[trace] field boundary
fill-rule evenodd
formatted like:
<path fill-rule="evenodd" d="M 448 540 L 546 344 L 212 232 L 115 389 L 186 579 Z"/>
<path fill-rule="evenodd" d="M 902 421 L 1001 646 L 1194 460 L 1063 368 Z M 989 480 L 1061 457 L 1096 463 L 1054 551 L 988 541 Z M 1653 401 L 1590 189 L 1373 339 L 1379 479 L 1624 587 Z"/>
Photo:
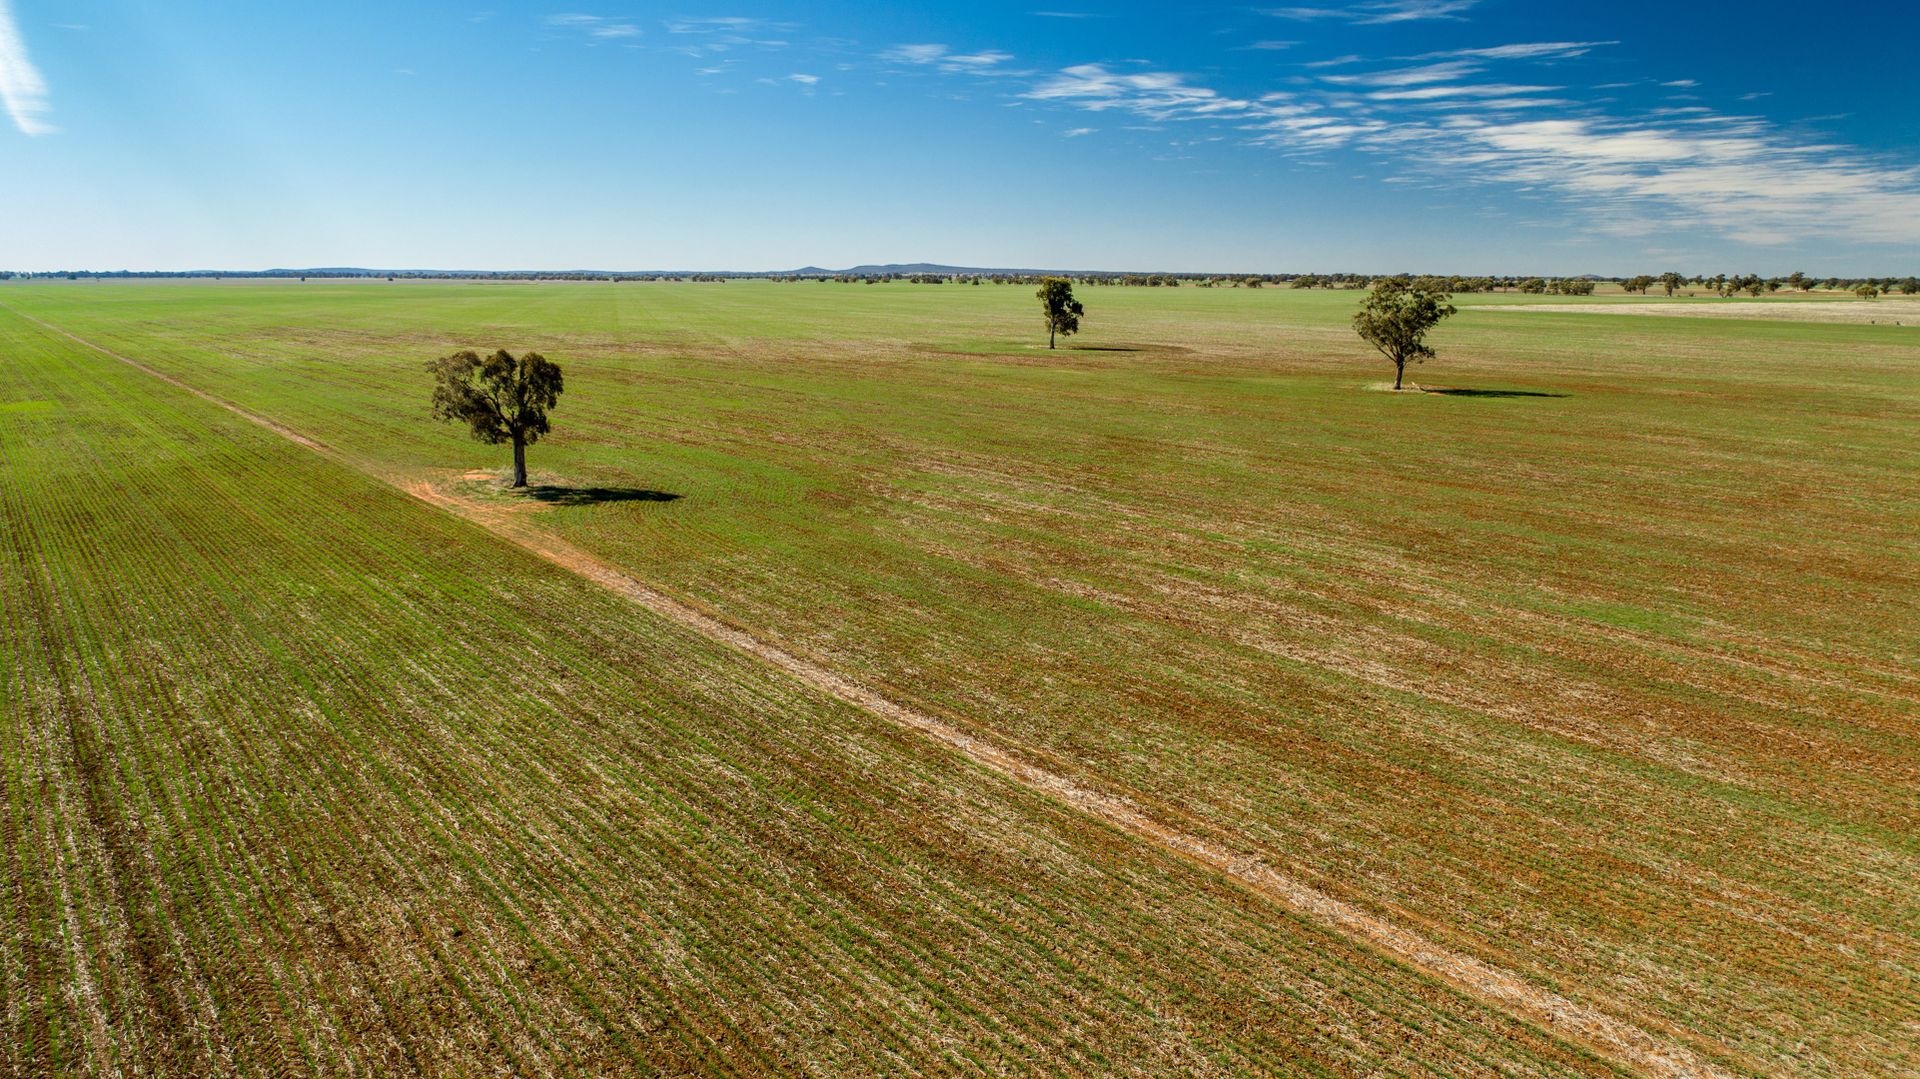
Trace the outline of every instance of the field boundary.
<path fill-rule="evenodd" d="M 1738 1056 L 1730 1048 L 1701 1035 L 1669 1028 L 1664 1036 L 1533 983 L 1519 975 L 1432 940 L 1276 870 L 1255 858 L 1153 819 L 1127 799 L 1093 789 L 980 738 L 932 714 L 898 703 L 820 664 L 776 646 L 688 602 L 645 583 L 588 552 L 479 503 L 452 495 L 425 481 L 406 483 L 367 468 L 344 452 L 182 380 L 0 302 L 0 308 L 51 333 L 124 364 L 426 504 L 451 513 L 703 637 L 768 664 L 817 691 L 950 748 L 977 765 L 1150 844 L 1216 871 L 1307 921 L 1368 946 L 1387 957 L 1444 982 L 1481 1003 L 1576 1043 L 1619 1063 L 1656 1076 L 1733 1076 L 1682 1043 L 1692 1041 L 1729 1058 Z"/>

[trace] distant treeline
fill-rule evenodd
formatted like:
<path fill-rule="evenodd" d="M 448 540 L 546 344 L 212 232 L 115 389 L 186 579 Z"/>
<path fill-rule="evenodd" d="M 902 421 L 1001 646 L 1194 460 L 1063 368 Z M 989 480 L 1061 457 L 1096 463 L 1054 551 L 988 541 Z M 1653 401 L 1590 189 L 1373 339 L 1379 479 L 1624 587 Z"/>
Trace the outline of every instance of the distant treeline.
<path fill-rule="evenodd" d="M 90 280 L 150 279 L 417 280 L 665 282 L 722 283 L 731 280 L 873 284 L 904 282 L 926 285 L 1035 285 L 1047 276 L 1066 276 L 1077 284 L 1098 287 L 1144 287 L 1368 289 L 1377 278 L 1396 278 L 1454 294 L 1510 292 L 1541 295 L 1591 295 L 1600 283 L 1617 284 L 1630 293 L 1648 294 L 1657 288 L 1667 296 L 1703 291 L 1725 297 L 1746 294 L 1757 297 L 1781 291 L 1842 290 L 1864 295 L 1920 294 L 1920 277 L 1812 277 L 1798 272 L 1773 278 L 1750 274 L 1684 275 L 1676 272 L 1628 277 L 1471 276 L 1335 273 L 1243 274 L 1173 273 L 1157 274 L 1082 272 L 1055 275 L 987 272 L 834 274 L 830 273 L 597 273 L 593 272 L 395 271 L 327 269 L 303 271 L 186 271 L 182 272 L 84 271 L 22 272 L 0 271 L 0 278 Z"/>
<path fill-rule="evenodd" d="M 1285 287 L 1365 290 L 1377 280 L 1392 278 L 1455 294 L 1510 292 L 1526 294 L 1578 296 L 1592 295 L 1600 283 L 1618 284 L 1627 292 L 1646 294 L 1658 287 L 1671 297 L 1685 289 L 1706 290 L 1721 297 L 1747 293 L 1757 297 L 1787 289 L 1804 292 L 1816 288 L 1878 293 L 1920 294 L 1920 278 L 1811 278 L 1801 273 L 1765 278 L 1755 275 L 1688 276 L 1671 272 L 1627 278 L 1589 276 L 1557 277 L 1325 274 L 1214 275 L 1208 274 L 986 274 L 758 275 L 776 281 L 825 281 L 856 284 L 874 284 L 898 281 L 928 285 L 960 284 L 1033 285 L 1046 276 L 1063 276 L 1085 286 L 1239 288 Z"/>

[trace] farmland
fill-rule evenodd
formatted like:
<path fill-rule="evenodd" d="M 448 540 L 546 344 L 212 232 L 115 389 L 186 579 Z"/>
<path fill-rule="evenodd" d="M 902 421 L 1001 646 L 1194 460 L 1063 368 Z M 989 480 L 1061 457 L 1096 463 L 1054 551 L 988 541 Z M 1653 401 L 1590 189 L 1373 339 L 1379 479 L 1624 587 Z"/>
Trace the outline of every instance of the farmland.
<path fill-rule="evenodd" d="M 1920 329 L 1880 324 L 1477 309 L 1520 297 L 1463 297 L 1413 395 L 1372 392 L 1390 375 L 1346 330 L 1352 292 L 1091 288 L 1086 332 L 1049 352 L 1027 289 L 994 286 L 290 283 L 0 286 L 0 457 L 5 659 L 0 1061 L 12 1071 L 240 1073 L 1045 1070 L 1584 1073 L 1662 1069 L 1637 1036 L 1689 1070 L 1840 1075 L 1920 1070 Z M 424 362 L 457 347 L 537 348 L 566 367 L 568 386 L 524 497 L 500 488 L 501 455 L 425 418 Z M 1473 972 L 1495 972 L 1544 995 L 1534 1008 Z M 1619 1037 L 1552 1018 L 1554 1009 L 1618 1025 Z"/>

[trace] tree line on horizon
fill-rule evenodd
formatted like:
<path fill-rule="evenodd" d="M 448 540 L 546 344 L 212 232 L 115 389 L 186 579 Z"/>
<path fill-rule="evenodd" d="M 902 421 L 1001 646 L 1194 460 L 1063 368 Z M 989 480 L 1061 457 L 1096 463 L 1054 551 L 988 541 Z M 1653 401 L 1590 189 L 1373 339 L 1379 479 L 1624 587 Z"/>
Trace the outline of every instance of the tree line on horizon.
<path fill-rule="evenodd" d="M 116 280 L 128 279 L 427 280 L 719 283 L 735 280 L 767 280 L 789 283 L 806 281 L 874 285 L 900 282 L 927 285 L 1036 285 L 1055 276 L 1086 287 L 1151 287 L 1344 289 L 1365 290 L 1384 279 L 1417 281 L 1453 294 L 1513 292 L 1540 295 L 1591 295 L 1600 283 L 1618 284 L 1630 293 L 1649 294 L 1656 286 L 1672 297 L 1684 289 L 1704 290 L 1725 298 L 1745 293 L 1758 297 L 1783 291 L 1845 291 L 1868 297 L 1884 294 L 1920 295 L 1920 277 L 1813 277 L 1801 272 L 1769 277 L 1752 274 L 1687 275 L 1676 272 L 1628 277 L 1580 276 L 1519 276 L 1329 273 L 1278 273 L 1274 274 L 1132 273 L 1020 274 L 1006 273 L 903 273 L 799 275 L 788 273 L 643 273 L 323 270 L 315 271 L 0 271 L 0 281 L 17 279 Z"/>

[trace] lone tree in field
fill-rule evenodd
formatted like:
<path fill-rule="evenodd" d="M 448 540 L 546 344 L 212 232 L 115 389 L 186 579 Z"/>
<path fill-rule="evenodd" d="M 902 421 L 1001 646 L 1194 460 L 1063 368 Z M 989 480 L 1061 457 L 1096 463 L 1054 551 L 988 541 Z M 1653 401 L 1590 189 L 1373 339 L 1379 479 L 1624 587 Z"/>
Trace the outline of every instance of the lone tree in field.
<path fill-rule="evenodd" d="M 1394 390 L 1401 390 L 1405 364 L 1431 358 L 1435 352 L 1424 343 L 1425 334 L 1443 319 L 1456 313 L 1447 292 L 1399 278 L 1382 278 L 1375 281 L 1370 292 L 1353 319 L 1354 327 L 1359 336 L 1377 349 L 1396 366 Z"/>
<path fill-rule="evenodd" d="M 444 422 L 466 422 L 474 439 L 487 444 L 511 443 L 514 450 L 514 488 L 527 487 L 525 448 L 551 430 L 547 415 L 564 389 L 561 368 L 534 351 L 517 358 L 502 349 L 485 358 L 467 349 L 428 363 L 428 369 L 436 378 L 432 402 L 434 416 Z"/>
<path fill-rule="evenodd" d="M 1055 337 L 1071 335 L 1079 331 L 1079 318 L 1085 314 L 1084 306 L 1074 298 L 1071 280 L 1060 277 L 1044 277 L 1037 292 L 1049 330 L 1049 349 L 1055 348 Z"/>

